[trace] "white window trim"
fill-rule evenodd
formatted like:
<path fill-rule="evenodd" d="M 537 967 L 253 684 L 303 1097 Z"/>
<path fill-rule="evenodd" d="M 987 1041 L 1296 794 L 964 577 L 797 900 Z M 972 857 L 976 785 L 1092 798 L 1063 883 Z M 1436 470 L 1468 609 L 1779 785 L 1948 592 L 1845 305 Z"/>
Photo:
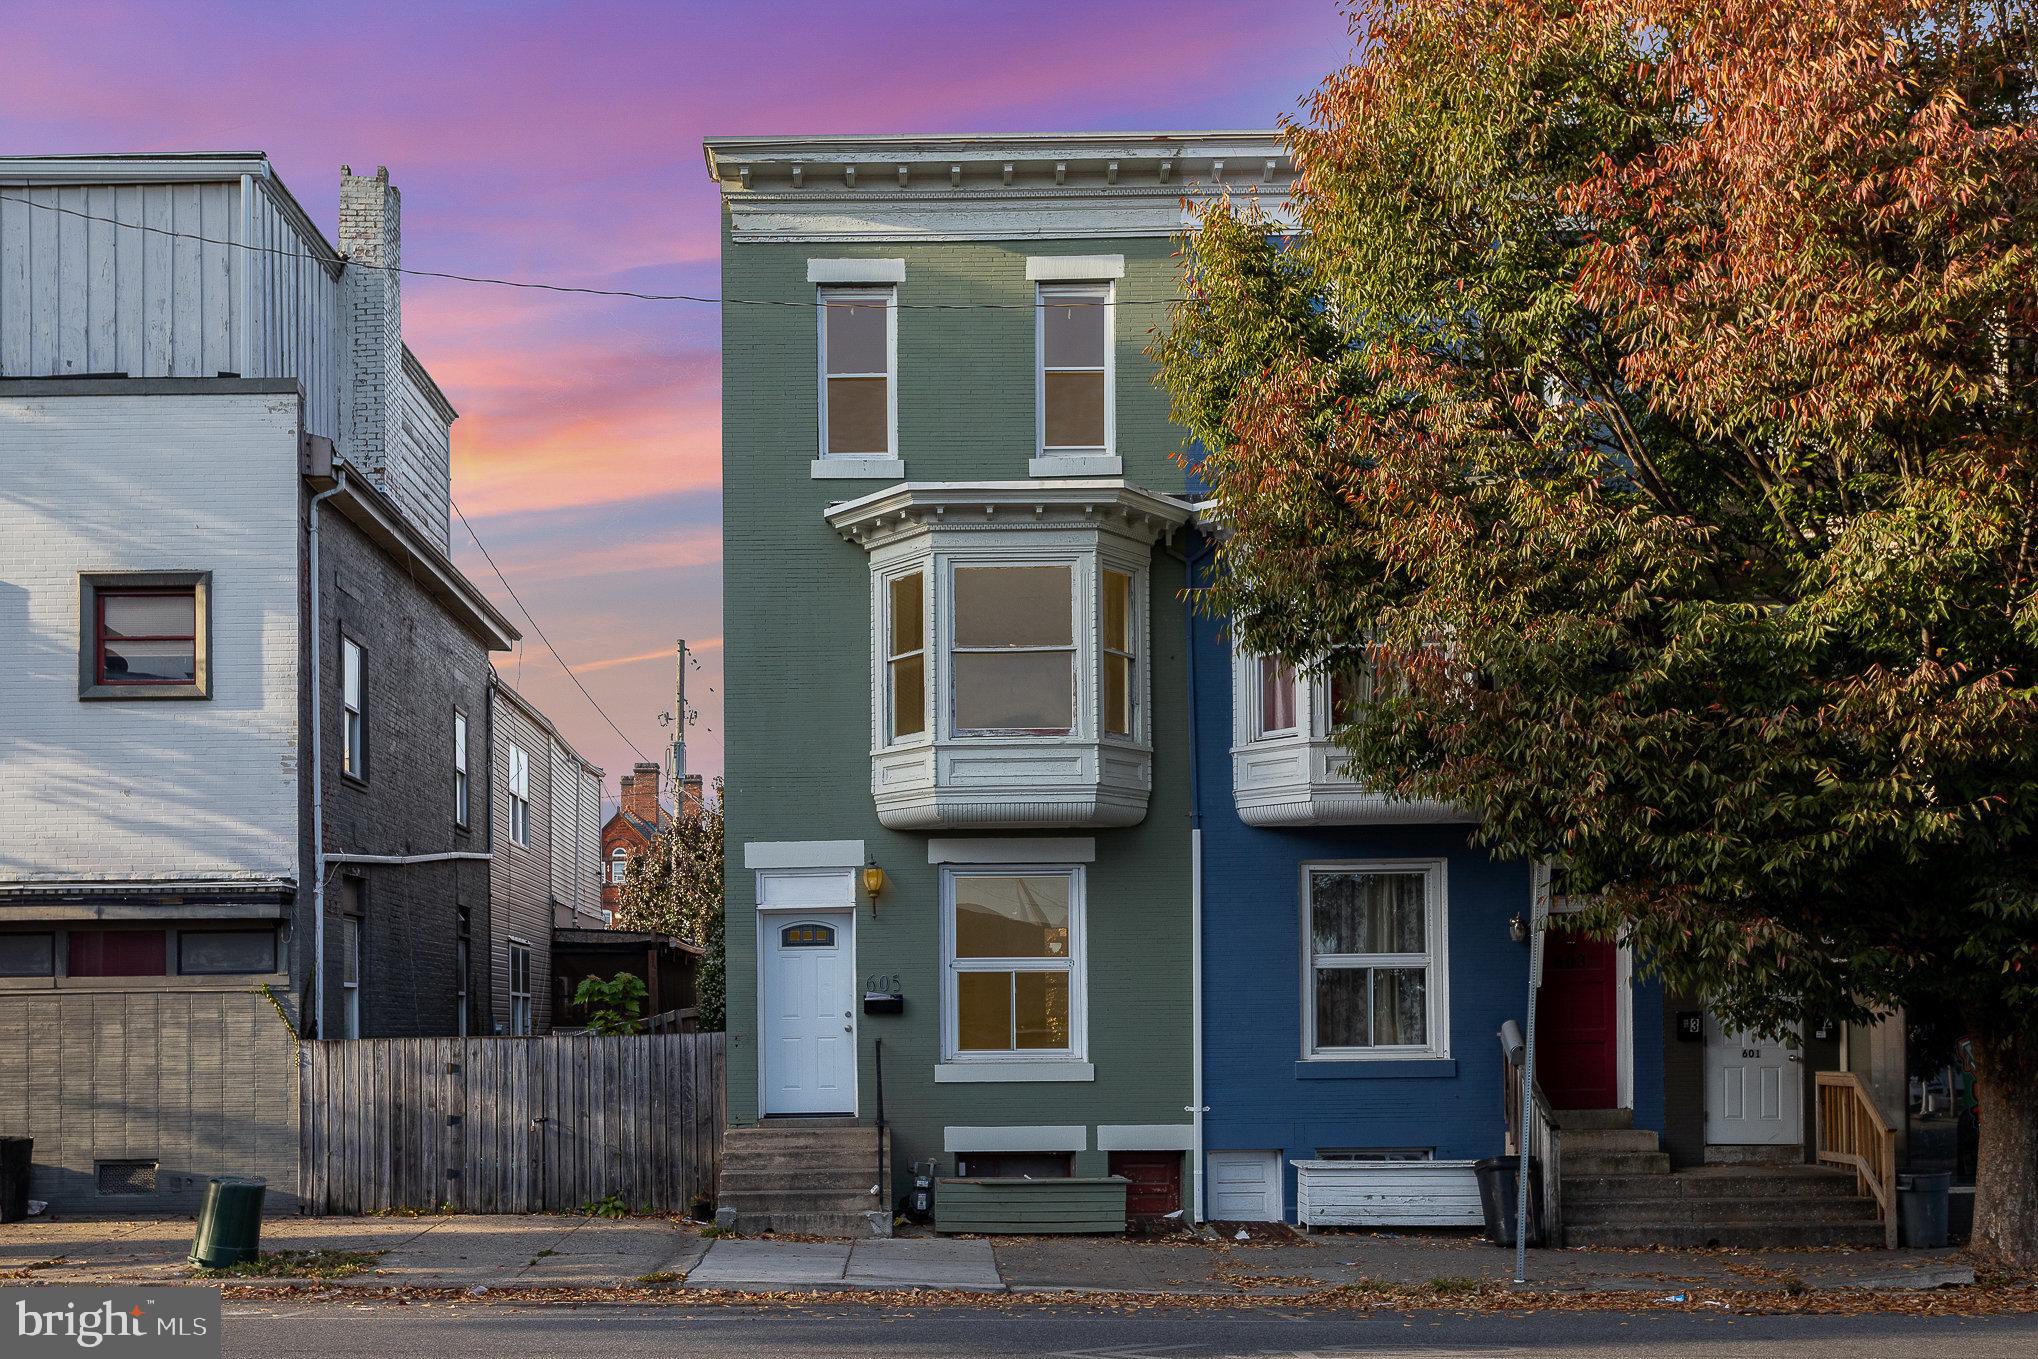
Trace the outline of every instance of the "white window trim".
<path fill-rule="evenodd" d="M 819 285 L 860 285 L 864 286 L 899 285 L 905 281 L 906 261 L 900 258 L 810 258 L 807 262 L 807 282 Z"/>
<path fill-rule="evenodd" d="M 933 616 L 935 594 L 931 563 L 916 559 L 876 574 L 881 610 L 876 641 L 879 655 L 878 694 L 879 701 L 878 726 L 879 744 L 885 748 L 903 747 L 933 741 L 936 728 L 936 675 L 948 673 L 946 667 L 937 667 L 934 649 L 936 634 Z M 893 736 L 895 704 L 891 680 L 893 607 L 892 582 L 916 574 L 920 577 L 922 685 L 922 726 L 919 732 L 901 736 Z"/>
<path fill-rule="evenodd" d="M 343 916 L 342 941 L 341 977 L 343 1037 L 358 1040 L 361 1036 L 361 993 L 363 976 L 361 938 L 365 928 L 365 917 Z M 347 980 L 347 963 L 352 962 L 353 981 Z"/>
<path fill-rule="evenodd" d="M 1102 470 L 1103 461 L 1118 462 L 1115 435 L 1116 378 L 1115 331 L 1115 284 L 1105 281 L 1036 283 L 1035 310 L 1035 340 L 1036 436 L 1032 472 L 1037 475 L 1120 475 L 1120 469 Z M 1045 349 L 1045 315 L 1053 295 L 1093 294 L 1104 303 L 1104 442 L 1102 446 L 1047 446 L 1045 423 L 1045 379 L 1047 372 Z M 1076 470 L 1065 467 L 1068 463 L 1095 464 L 1097 470 Z"/>
<path fill-rule="evenodd" d="M 625 848 L 618 846 L 610 854 L 610 885 L 621 886 L 626 884 L 628 873 L 629 854 Z"/>
<path fill-rule="evenodd" d="M 1087 955 L 1086 868 L 1081 865 L 1008 864 L 942 867 L 940 887 L 940 950 L 943 1065 L 984 1069 L 1054 1066 L 1065 1070 L 1087 1062 Z M 993 966 L 963 968 L 955 957 L 955 879 L 965 876 L 1045 876 L 1058 872 L 1070 877 L 1070 942 L 1066 966 L 1039 966 L 1050 960 L 975 960 Z M 962 970 L 1066 972 L 1069 979 L 1070 1048 L 1063 1050 L 1026 1049 L 1009 1052 L 960 1049 L 959 1044 L 959 1005 L 957 979 Z"/>
<path fill-rule="evenodd" d="M 530 814 L 529 783 L 529 754 L 520 747 L 511 744 L 509 751 L 508 786 L 507 792 L 509 840 L 514 847 L 529 848 Z"/>
<path fill-rule="evenodd" d="M 1450 1058 L 1449 1003 L 1448 861 L 1440 859 L 1312 860 L 1301 865 L 1299 882 L 1301 979 L 1302 1059 L 1315 1062 L 1399 1061 Z M 1430 948 L 1423 954 L 1345 955 L 1379 960 L 1373 966 L 1418 965 L 1425 967 L 1428 1044 L 1319 1049 L 1316 1042 L 1315 987 L 1316 956 L 1313 943 L 1311 879 L 1316 872 L 1397 873 L 1418 872 L 1425 873 L 1425 936 Z"/>
<path fill-rule="evenodd" d="M 815 462 L 831 468 L 845 467 L 855 471 L 861 464 L 899 460 L 898 418 L 897 299 L 895 287 L 887 285 L 829 285 L 818 286 L 816 297 L 817 351 L 817 451 Z M 887 448 L 881 451 L 835 454 L 828 449 L 828 390 L 827 309 L 832 301 L 875 301 L 884 304 L 886 315 Z M 857 471 L 858 475 L 873 475 L 868 468 Z M 845 374 L 836 376 L 870 376 L 874 374 Z"/>
<path fill-rule="evenodd" d="M 1065 554 L 1046 557 L 943 558 L 940 569 L 942 587 L 936 600 L 946 601 L 939 614 L 942 664 L 940 727 L 944 737 L 975 742 L 1009 740 L 1036 742 L 1092 739 L 1100 729 L 1099 693 L 1101 606 L 1097 562 L 1086 554 Z M 958 590 L 955 579 L 957 571 L 1066 567 L 1069 572 L 1070 641 L 1066 646 L 964 647 L 963 654 L 1002 654 L 1069 653 L 1072 673 L 1070 724 L 1066 731 L 1038 731 L 1020 728 L 960 728 L 955 721 L 957 633 L 955 611 Z M 1087 597 L 1093 604 L 1087 612 L 1080 606 Z M 890 617 L 885 618 L 888 639 Z"/>
<path fill-rule="evenodd" d="M 466 828 L 470 825 L 471 803 L 471 783 L 468 765 L 468 725 L 465 713 L 456 707 L 454 711 L 455 759 L 455 801 L 456 827 Z"/>
<path fill-rule="evenodd" d="M 1053 256 L 1032 256 L 1026 260 L 1026 278 L 1033 282 L 1083 282 L 1092 283 L 1121 279 L 1125 276 L 1125 257 L 1121 254 L 1107 255 Z"/>
<path fill-rule="evenodd" d="M 1305 736 L 1314 725 L 1314 704 L 1307 700 L 1314 694 L 1305 694 L 1304 686 L 1312 682 L 1310 678 L 1290 668 L 1290 705 L 1295 721 L 1288 727 L 1269 729 L 1263 726 L 1266 687 L 1264 667 L 1269 657 L 1255 654 L 1250 657 L 1248 672 L 1250 687 L 1248 718 L 1250 738 L 1255 741 L 1284 740 Z"/>
<path fill-rule="evenodd" d="M 367 686 L 365 648 L 353 638 L 341 635 L 342 719 L 341 746 L 341 766 L 343 775 L 362 782 L 367 778 L 366 690 Z"/>

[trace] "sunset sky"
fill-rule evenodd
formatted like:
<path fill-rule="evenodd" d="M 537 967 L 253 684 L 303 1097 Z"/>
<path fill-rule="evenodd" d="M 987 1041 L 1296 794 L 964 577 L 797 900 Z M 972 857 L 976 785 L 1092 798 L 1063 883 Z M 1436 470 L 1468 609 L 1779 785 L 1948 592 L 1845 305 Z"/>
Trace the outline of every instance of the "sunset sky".
<path fill-rule="evenodd" d="M 914 0 L 749 0 L 745 3 L 301 3 L 297 0 L 112 4 L 9 0 L 0 54 L 0 150 L 9 154 L 262 149 L 329 238 L 335 234 L 338 166 L 387 167 L 403 198 L 406 267 L 659 292 L 718 292 L 718 208 L 699 145 L 704 135 L 1185 129 L 1268 127 L 1351 50 L 1333 0 Z M 404 280 L 406 338 L 462 414 L 455 428 L 455 498 L 528 609 L 629 740 L 619 737 L 575 690 L 456 523 L 456 558 L 527 635 L 524 651 L 496 661 L 607 774 L 609 796 L 640 750 L 656 759 L 665 737 L 655 717 L 672 704 L 672 643 L 683 635 L 701 656 L 688 688 L 701 717 L 689 736 L 690 766 L 713 777 L 722 767 L 718 313 L 712 305 L 590 299 L 420 279 Z"/>

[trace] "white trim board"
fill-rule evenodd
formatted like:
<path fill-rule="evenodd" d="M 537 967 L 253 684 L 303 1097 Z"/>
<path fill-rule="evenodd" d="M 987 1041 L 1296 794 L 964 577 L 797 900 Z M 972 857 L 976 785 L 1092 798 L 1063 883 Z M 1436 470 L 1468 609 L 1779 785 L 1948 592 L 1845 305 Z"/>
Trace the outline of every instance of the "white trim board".
<path fill-rule="evenodd" d="M 906 261 L 898 258 L 810 258 L 807 262 L 807 281 L 812 284 L 845 284 L 898 285 L 905 281 Z"/>
<path fill-rule="evenodd" d="M 1192 1151 L 1195 1143 L 1195 1125 L 1191 1123 L 1174 1124 L 1124 1125 L 1097 1125 L 1097 1149 L 1101 1151 Z"/>
<path fill-rule="evenodd" d="M 860 867 L 867 863 L 864 841 L 854 840 L 776 842 L 746 842 L 744 846 L 744 868 L 749 869 Z"/>
<path fill-rule="evenodd" d="M 944 1152 L 1080 1152 L 1088 1149 L 1087 1129 L 1085 1125 L 1010 1125 L 1006 1126 L 944 1126 Z"/>
<path fill-rule="evenodd" d="M 1121 279 L 1126 276 L 1124 255 L 1030 256 L 1025 264 L 1027 281 L 1058 281 L 1087 282 Z"/>
<path fill-rule="evenodd" d="M 934 1083 L 939 1084 L 1012 1083 L 1059 1083 L 1092 1082 L 1096 1079 L 1093 1063 L 1079 1060 L 1021 1060 L 939 1062 L 934 1068 Z"/>
<path fill-rule="evenodd" d="M 1087 864 L 1095 862 L 1095 839 L 1091 837 L 931 837 L 928 842 L 928 864 L 1004 865 L 1011 864 Z"/>

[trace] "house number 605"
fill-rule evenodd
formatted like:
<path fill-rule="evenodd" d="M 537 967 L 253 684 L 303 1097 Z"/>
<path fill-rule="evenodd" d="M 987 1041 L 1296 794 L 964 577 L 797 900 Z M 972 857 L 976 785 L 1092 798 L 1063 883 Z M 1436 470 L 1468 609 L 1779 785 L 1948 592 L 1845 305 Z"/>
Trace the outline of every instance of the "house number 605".
<path fill-rule="evenodd" d="M 901 990 L 900 981 L 898 974 L 874 974 L 866 978 L 865 990 L 872 993 L 894 994 Z"/>

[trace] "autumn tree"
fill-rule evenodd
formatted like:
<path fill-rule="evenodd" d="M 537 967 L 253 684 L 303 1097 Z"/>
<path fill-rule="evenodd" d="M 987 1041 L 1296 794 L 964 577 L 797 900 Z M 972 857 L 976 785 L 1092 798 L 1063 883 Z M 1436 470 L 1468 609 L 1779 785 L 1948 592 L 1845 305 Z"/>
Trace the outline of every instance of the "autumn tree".
<path fill-rule="evenodd" d="M 615 922 L 618 928 L 669 933 L 703 949 L 696 970 L 696 1026 L 703 1031 L 721 1031 L 725 1012 L 723 894 L 725 843 L 722 783 L 716 780 L 712 799 L 682 810 L 660 830 L 649 847 L 632 858 Z"/>
<path fill-rule="evenodd" d="M 1229 532 L 1206 596 L 1252 647 L 1309 668 L 1366 667 L 1376 699 L 1339 733 L 1357 775 L 1404 795 L 1467 808 L 1493 854 L 1550 859 L 1601 902 L 1588 927 L 1629 937 L 1648 966 L 1734 1023 L 1774 1032 L 1805 1018 L 1867 1021 L 1914 1002 L 1956 1006 L 1976 1047 L 1983 1105 L 1975 1248 L 2006 1263 L 2038 1264 L 2038 550 L 2032 524 L 2038 177 L 2030 4 L 1899 0 L 1368 0 L 1352 10 L 1362 60 L 1326 79 L 1287 136 L 1298 170 L 1293 223 L 1272 223 L 1249 201 L 1215 207 L 1186 251 L 1184 296 L 1154 352 Z"/>

